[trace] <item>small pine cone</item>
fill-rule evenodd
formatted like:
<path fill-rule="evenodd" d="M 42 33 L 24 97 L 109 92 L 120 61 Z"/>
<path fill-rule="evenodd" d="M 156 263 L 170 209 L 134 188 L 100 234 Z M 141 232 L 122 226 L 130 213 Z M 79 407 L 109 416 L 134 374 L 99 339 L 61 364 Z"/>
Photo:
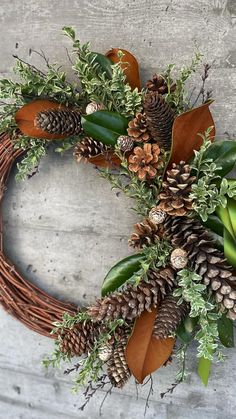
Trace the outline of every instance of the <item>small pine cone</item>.
<path fill-rule="evenodd" d="M 172 128 L 174 120 L 174 113 L 168 103 L 166 103 L 164 97 L 158 94 L 158 92 L 151 92 L 146 94 L 144 104 L 144 109 L 146 114 L 147 122 L 147 128 L 150 133 L 151 137 L 159 144 L 160 148 L 167 150 L 167 151 L 171 149 L 172 135 Z"/>
<path fill-rule="evenodd" d="M 112 354 L 107 363 L 108 368 L 107 369 L 107 374 L 110 380 L 111 384 L 115 387 L 122 388 L 128 380 L 130 378 L 131 374 L 127 364 L 125 355 L 125 351 L 127 344 L 129 335 L 125 334 L 118 341 L 115 347 Z"/>
<path fill-rule="evenodd" d="M 120 135 L 117 140 L 117 144 L 119 148 L 122 152 L 126 152 L 131 151 L 134 147 L 134 143 L 133 138 L 129 137 L 130 136 Z"/>
<path fill-rule="evenodd" d="M 153 336 L 158 339 L 164 339 L 174 334 L 182 320 L 185 318 L 189 310 L 188 303 L 184 302 L 180 305 L 177 304 L 178 300 L 179 299 L 170 294 L 165 297 L 160 306 L 158 312 L 154 325 L 153 332 Z"/>
<path fill-rule="evenodd" d="M 149 246 L 160 240 L 160 238 L 163 229 L 162 226 L 158 226 L 157 224 L 152 222 L 149 218 L 148 218 L 143 221 L 143 222 L 135 224 L 134 227 L 135 231 L 131 236 L 129 240 L 129 245 L 135 248 L 139 249 L 145 246 Z"/>
<path fill-rule="evenodd" d="M 81 116 L 79 112 L 75 110 L 65 109 L 51 109 L 39 112 L 36 116 L 35 125 L 42 130 L 51 134 L 55 134 L 62 135 L 60 134 L 71 135 L 78 135 L 81 131 Z"/>
<path fill-rule="evenodd" d="M 236 320 L 236 277 L 234 276 L 232 267 L 228 266 L 225 258 L 222 252 L 215 248 L 213 240 L 206 229 L 201 224 L 197 219 L 193 219 L 186 217 L 168 217 L 164 223 L 165 236 L 171 243 L 174 247 L 178 247 L 186 251 L 187 251 L 189 263 L 193 268 L 195 272 L 202 276 L 204 284 L 210 287 L 214 294 L 217 302 L 221 303 L 222 309 L 227 310 L 227 316 L 233 320 Z"/>
<path fill-rule="evenodd" d="M 102 142 L 95 140 L 90 137 L 84 137 L 81 141 L 76 144 L 74 151 L 74 155 L 79 163 L 82 159 L 83 159 L 87 160 L 92 157 L 94 157 L 100 154 L 106 152 L 107 148 Z"/>
<path fill-rule="evenodd" d="M 127 285 L 123 292 L 119 292 L 117 291 L 103 298 L 96 301 L 94 305 L 88 308 L 88 314 L 94 322 L 108 321 L 118 319 L 123 319 L 127 321 L 132 321 L 137 317 L 139 317 L 144 310 L 151 311 L 153 306 L 156 307 L 159 303 L 161 297 L 166 294 L 174 283 L 174 271 L 170 268 L 171 269 L 165 268 L 148 273 L 148 281 L 143 280 L 135 287 L 132 285 Z"/>
<path fill-rule="evenodd" d="M 162 186 L 163 187 L 162 191 L 159 195 L 159 209 L 165 212 L 170 215 L 175 216 L 184 216 L 192 210 L 192 200 L 188 197 L 191 191 L 191 187 L 196 178 L 195 176 L 191 176 L 191 169 L 189 165 L 182 161 L 178 165 L 173 163 L 171 169 L 167 171 L 167 177 Z"/>
<path fill-rule="evenodd" d="M 161 211 L 158 207 L 154 207 L 150 210 L 149 215 L 149 220 L 154 223 L 157 224 L 162 224 L 164 221 L 166 217 L 166 213 L 163 211 Z"/>
<path fill-rule="evenodd" d="M 95 102 L 90 102 L 86 107 L 86 114 L 88 115 L 96 112 L 100 110 L 104 109 L 103 105 Z"/>
<path fill-rule="evenodd" d="M 130 171 L 136 173 L 139 179 L 142 181 L 153 179 L 157 175 L 158 171 L 162 169 L 163 163 L 160 157 L 161 150 L 157 144 L 144 143 L 143 148 L 139 146 L 134 148 L 133 152 L 128 159 L 129 165 L 128 167 Z"/>
<path fill-rule="evenodd" d="M 137 113 L 134 119 L 129 122 L 127 131 L 129 136 L 133 138 L 134 141 L 139 142 L 145 142 L 149 140 L 150 136 L 147 130 L 147 126 L 146 115 L 141 113 Z"/>
<path fill-rule="evenodd" d="M 180 248 L 177 248 L 173 250 L 170 257 L 171 264 L 173 267 L 174 268 L 178 270 L 182 269 L 186 267 L 188 263 L 188 255 L 186 251 Z"/>
<path fill-rule="evenodd" d="M 92 348 L 96 339 L 101 331 L 101 329 L 95 326 L 93 322 L 88 320 L 81 323 L 77 323 L 74 327 L 70 329 L 66 329 L 60 332 L 59 330 L 60 348 L 61 352 L 68 354 L 72 357 L 76 356 L 80 356 L 89 352 Z"/>
<path fill-rule="evenodd" d="M 168 93 L 168 86 L 163 75 L 159 74 L 154 74 L 152 78 L 153 79 L 148 80 L 146 84 L 146 88 L 150 91 L 154 91 L 157 92 L 162 95 Z M 170 88 L 170 92 L 171 92 L 175 91 L 176 87 L 176 84 L 173 84 Z"/>
<path fill-rule="evenodd" d="M 103 361 L 103 362 L 107 362 L 110 358 L 111 357 L 113 352 L 112 350 L 112 346 L 108 344 L 105 345 L 99 349 L 98 354 L 99 359 Z"/>

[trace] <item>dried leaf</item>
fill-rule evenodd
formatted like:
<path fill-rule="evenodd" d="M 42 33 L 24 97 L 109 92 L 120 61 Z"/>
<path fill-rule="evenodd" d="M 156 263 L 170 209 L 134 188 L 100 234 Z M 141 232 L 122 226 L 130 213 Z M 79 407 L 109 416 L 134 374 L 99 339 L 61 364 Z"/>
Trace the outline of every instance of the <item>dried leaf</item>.
<path fill-rule="evenodd" d="M 37 100 L 27 104 L 23 106 L 17 111 L 15 116 L 16 122 L 18 127 L 22 133 L 31 137 L 46 139 L 61 139 L 66 137 L 67 135 L 50 134 L 42 130 L 36 126 L 35 121 L 36 116 L 39 112 L 51 109 L 67 109 L 65 106 L 56 102 L 47 100 Z"/>
<path fill-rule="evenodd" d="M 141 83 L 139 71 L 139 67 L 138 63 L 136 59 L 131 53 L 126 50 L 117 48 L 114 48 L 110 50 L 105 54 L 113 63 L 115 63 L 119 62 L 120 58 L 118 56 L 118 52 L 121 51 L 124 55 L 121 60 L 123 63 L 121 66 L 124 71 L 125 76 L 126 74 L 126 79 L 127 81 L 130 85 L 132 89 L 138 88 L 138 90 L 141 90 Z"/>
<path fill-rule="evenodd" d="M 115 166 L 120 166 L 121 161 L 118 156 L 111 151 L 108 152 L 99 154 L 96 156 L 92 157 L 88 159 L 88 162 L 93 164 L 98 167 L 109 168 L 111 168 Z"/>
<path fill-rule="evenodd" d="M 182 160 L 187 162 L 193 155 L 193 150 L 197 150 L 201 147 L 202 143 L 202 138 L 198 135 L 199 133 L 203 134 L 208 127 L 213 127 L 211 134 L 214 139 L 215 132 L 215 127 L 213 118 L 209 109 L 209 105 L 213 102 L 209 100 L 209 102 L 205 104 L 184 113 L 178 116 L 174 121 L 172 132 L 172 143 L 171 158 L 169 163 L 169 167 L 173 163 L 178 163 Z"/>
<path fill-rule="evenodd" d="M 138 382 L 142 383 L 146 376 L 147 376 L 162 366 L 169 358 L 172 352 L 175 341 L 175 338 L 157 339 L 152 336 L 154 322 L 157 315 L 157 308 L 153 308 L 152 312 L 144 311 L 140 317 L 136 320 L 133 331 L 126 348 L 126 361 L 132 373 Z"/>

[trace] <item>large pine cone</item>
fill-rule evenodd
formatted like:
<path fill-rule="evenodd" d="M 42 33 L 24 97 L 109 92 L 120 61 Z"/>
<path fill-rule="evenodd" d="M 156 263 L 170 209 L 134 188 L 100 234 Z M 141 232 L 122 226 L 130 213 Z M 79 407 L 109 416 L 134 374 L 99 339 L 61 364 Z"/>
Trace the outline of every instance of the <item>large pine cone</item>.
<path fill-rule="evenodd" d="M 139 249 L 145 246 L 149 246 L 155 243 L 159 240 L 161 235 L 163 231 L 163 226 L 159 225 L 158 225 L 153 222 L 148 218 L 147 218 L 142 222 L 138 223 L 134 225 L 135 232 L 133 233 L 132 234 L 129 240 L 129 244 L 133 247 Z"/>
<path fill-rule="evenodd" d="M 131 374 L 126 361 L 125 352 L 126 347 L 128 340 L 129 334 L 124 334 L 115 345 L 112 354 L 107 363 L 108 368 L 107 369 L 107 374 L 111 382 L 114 387 L 122 388 L 128 380 L 130 378 Z"/>
<path fill-rule="evenodd" d="M 172 128 L 174 120 L 174 113 L 170 106 L 165 101 L 164 97 L 158 94 L 158 92 L 151 92 L 145 95 L 144 108 L 146 114 L 148 131 L 150 132 L 152 139 L 158 142 L 160 148 L 167 150 L 171 150 Z"/>
<path fill-rule="evenodd" d="M 217 302 L 221 303 L 223 309 L 227 310 L 229 319 L 236 320 L 236 278 L 233 273 L 232 268 L 227 265 L 226 260 L 222 252 L 215 248 L 214 243 L 207 230 L 202 226 L 198 220 L 185 217 L 168 217 L 164 224 L 166 238 L 169 239 L 173 247 L 181 248 L 187 251 L 188 255 L 189 263 L 197 273 L 203 277 L 203 282 L 210 287 L 214 294 Z"/>
<path fill-rule="evenodd" d="M 79 112 L 75 110 L 63 109 L 50 109 L 48 110 L 39 112 L 36 117 L 35 122 L 36 126 L 41 129 L 51 134 L 56 134 L 61 135 L 59 134 L 72 135 L 78 135 L 81 131 L 81 116 Z"/>
<path fill-rule="evenodd" d="M 178 299 L 171 294 L 166 296 L 159 307 L 157 317 L 154 324 L 153 333 L 153 337 L 164 339 L 172 335 L 176 332 L 177 328 L 181 322 L 186 316 L 189 310 L 188 304 L 184 301 L 181 305 L 177 305 Z"/>
<path fill-rule="evenodd" d="M 171 169 L 167 171 L 167 177 L 162 186 L 162 191 L 159 195 L 159 199 L 160 201 L 158 206 L 160 210 L 161 210 L 172 216 L 183 216 L 192 210 L 192 200 L 188 197 L 191 191 L 191 187 L 196 178 L 197 177 L 191 176 L 191 170 L 189 165 L 182 161 L 178 165 L 174 163 L 173 164 Z"/>
<path fill-rule="evenodd" d="M 79 163 L 82 159 L 83 159 L 87 160 L 100 154 L 106 151 L 107 150 L 107 146 L 105 146 L 102 142 L 95 140 L 90 137 L 84 137 L 81 141 L 76 144 L 74 151 L 74 155 Z"/>
<path fill-rule="evenodd" d="M 123 292 L 115 292 L 103 298 L 96 301 L 94 305 L 88 308 L 88 314 L 94 322 L 98 322 L 119 319 L 123 319 L 127 321 L 132 321 L 137 317 L 145 310 L 151 311 L 153 306 L 156 307 L 159 303 L 160 299 L 166 294 L 174 283 L 174 270 L 166 268 L 162 268 L 156 271 L 152 271 L 147 281 L 141 280 L 137 287 L 131 285 L 127 285 Z"/>
<path fill-rule="evenodd" d="M 147 124 L 146 115 L 141 113 L 137 113 L 139 114 L 136 114 L 135 118 L 129 122 L 127 131 L 129 136 L 133 138 L 135 140 L 133 141 L 141 142 L 145 142 L 149 140 L 150 136 L 147 130 Z"/>

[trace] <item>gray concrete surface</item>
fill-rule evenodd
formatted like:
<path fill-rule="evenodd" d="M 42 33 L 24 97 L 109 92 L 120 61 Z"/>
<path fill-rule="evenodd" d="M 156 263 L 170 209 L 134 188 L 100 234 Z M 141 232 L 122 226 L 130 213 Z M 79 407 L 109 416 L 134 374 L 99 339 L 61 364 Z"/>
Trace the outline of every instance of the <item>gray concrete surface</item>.
<path fill-rule="evenodd" d="M 111 46 L 123 47 L 130 50 L 139 58 L 143 80 L 170 62 L 176 62 L 178 67 L 190 61 L 195 41 L 205 56 L 205 61 L 214 62 L 209 85 L 213 88 L 216 101 L 213 107 L 218 136 L 235 138 L 236 97 L 235 93 L 236 79 L 235 67 L 236 63 L 236 0 L 162 0 L 158 1 L 146 0 L 115 1 L 103 0 L 63 0 L 59 1 L 33 0 L 0 0 L 0 72 L 2 76 L 10 75 L 13 62 L 11 55 L 16 52 L 15 46 L 18 42 L 17 52 L 22 58 L 39 64 L 38 57 L 29 54 L 29 49 L 43 49 L 47 56 L 69 68 L 64 48 L 69 46 L 69 42 L 60 35 L 60 28 L 64 25 L 73 25 L 82 41 L 91 40 L 94 50 L 104 52 Z M 57 297 L 69 299 L 81 304 L 91 301 L 99 292 L 99 287 L 105 273 L 114 262 L 127 254 L 127 238 L 137 217 L 130 210 L 130 201 L 111 192 L 108 184 L 97 176 L 93 167 L 75 164 L 70 153 L 61 158 L 51 152 L 42 162 L 39 174 L 23 184 L 16 184 L 12 173 L 4 203 L 5 237 L 4 243 L 6 251 L 14 262 L 27 277 Z M 80 412 L 81 396 L 75 396 L 70 393 L 71 380 L 59 371 L 45 371 L 40 362 L 53 348 L 53 342 L 30 331 L 0 310 L 0 419 L 12 419 L 97 418 L 99 405 L 105 393 L 98 393 L 84 413 Z M 188 368 L 194 371 L 185 384 L 179 386 L 173 394 L 162 400 L 159 395 L 174 379 L 176 367 L 163 369 L 154 375 L 154 392 L 146 418 L 171 419 L 218 419 L 222 417 L 235 417 L 236 401 L 235 396 L 236 364 L 235 351 L 230 349 L 224 366 L 216 364 L 207 389 L 203 388 L 197 376 L 193 347 L 188 359 Z M 131 381 L 123 392 L 116 391 L 108 398 L 103 410 L 103 418 L 142 418 L 147 388 L 141 389 L 138 401 L 134 385 Z"/>

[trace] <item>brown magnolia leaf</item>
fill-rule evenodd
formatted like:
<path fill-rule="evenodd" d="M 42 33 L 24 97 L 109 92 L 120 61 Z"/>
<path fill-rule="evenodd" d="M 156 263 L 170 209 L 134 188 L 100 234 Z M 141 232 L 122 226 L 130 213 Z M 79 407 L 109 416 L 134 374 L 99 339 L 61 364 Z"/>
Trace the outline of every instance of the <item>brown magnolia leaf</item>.
<path fill-rule="evenodd" d="M 172 132 L 172 145 L 171 156 L 169 166 L 173 163 L 178 163 L 183 159 L 186 163 L 193 155 L 193 150 L 197 150 L 201 147 L 202 143 L 202 138 L 198 135 L 199 133 L 203 134 L 206 130 L 208 128 L 212 126 L 213 128 L 211 132 L 212 141 L 215 135 L 215 126 L 213 118 L 209 109 L 209 107 L 212 101 L 209 102 L 200 106 L 190 110 L 176 117 L 174 121 Z"/>
<path fill-rule="evenodd" d="M 114 166 L 120 166 L 121 162 L 121 161 L 117 155 L 112 152 L 114 151 L 107 151 L 109 152 L 98 154 L 97 156 L 91 157 L 87 160 L 88 162 L 93 164 L 98 167 L 108 168 L 112 168 Z"/>
<path fill-rule="evenodd" d="M 51 109 L 67 109 L 66 106 L 53 101 L 39 99 L 31 102 L 23 106 L 16 112 L 15 119 L 18 127 L 23 134 L 33 137 L 45 139 L 63 139 L 68 135 L 60 134 L 51 134 L 38 128 L 35 123 L 35 120 L 37 113 Z"/>
<path fill-rule="evenodd" d="M 142 383 L 146 376 L 147 376 L 162 366 L 169 358 L 172 352 L 175 341 L 175 338 L 157 339 L 152 336 L 154 323 L 157 315 L 157 308 L 153 308 L 152 312 L 144 311 L 139 318 L 136 319 L 132 334 L 128 342 L 126 349 L 126 360 L 130 370 L 138 382 Z"/>
<path fill-rule="evenodd" d="M 138 63 L 136 59 L 129 51 L 122 49 L 116 48 L 114 48 L 110 50 L 105 54 L 113 63 L 117 63 L 121 60 L 118 56 L 118 51 L 122 51 L 124 55 L 121 61 L 123 62 L 121 66 L 124 71 L 124 73 L 126 76 L 126 80 L 130 85 L 132 89 L 138 88 L 138 90 L 141 90 L 141 83 L 139 71 L 139 67 Z"/>

